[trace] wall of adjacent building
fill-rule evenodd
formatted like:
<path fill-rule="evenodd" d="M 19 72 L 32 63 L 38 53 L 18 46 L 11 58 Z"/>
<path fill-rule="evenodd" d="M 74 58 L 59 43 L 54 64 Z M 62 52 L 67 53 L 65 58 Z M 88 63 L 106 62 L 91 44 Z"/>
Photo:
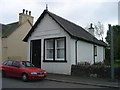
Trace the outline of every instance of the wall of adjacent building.
<path fill-rule="evenodd" d="M 16 59 L 23 60 L 27 60 L 27 46 L 28 46 L 26 42 L 23 42 L 24 37 L 25 37 L 31 28 L 33 23 L 33 17 L 31 15 L 31 11 L 28 12 L 28 10 L 23 9 L 23 12 L 21 13 L 19 13 L 19 27 L 17 27 L 17 28 L 13 33 L 8 36 L 4 38 L 2 38 L 2 54 L 3 52 L 2 57 L 3 62 L 5 60 L 11 59 L 16 60 Z"/>
<path fill-rule="evenodd" d="M 26 42 L 23 42 L 23 40 L 25 36 L 31 28 L 31 25 L 27 22 L 26 22 L 23 24 L 19 27 L 18 27 L 16 31 L 11 34 L 7 39 L 6 37 L 7 51 L 5 51 L 7 55 L 7 58 L 5 59 L 13 59 L 17 60 L 15 59 L 23 60 L 27 60 L 27 46 L 28 46 Z"/>

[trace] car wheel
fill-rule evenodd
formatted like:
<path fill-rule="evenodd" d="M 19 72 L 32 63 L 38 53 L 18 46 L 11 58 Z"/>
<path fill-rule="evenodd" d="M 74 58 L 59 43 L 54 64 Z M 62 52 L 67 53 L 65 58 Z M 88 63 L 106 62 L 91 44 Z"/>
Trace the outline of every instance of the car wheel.
<path fill-rule="evenodd" d="M 22 74 L 22 79 L 24 82 L 28 81 L 28 75 L 26 74 Z"/>
<path fill-rule="evenodd" d="M 6 72 L 4 71 L 2 71 L 2 77 L 6 77 Z"/>

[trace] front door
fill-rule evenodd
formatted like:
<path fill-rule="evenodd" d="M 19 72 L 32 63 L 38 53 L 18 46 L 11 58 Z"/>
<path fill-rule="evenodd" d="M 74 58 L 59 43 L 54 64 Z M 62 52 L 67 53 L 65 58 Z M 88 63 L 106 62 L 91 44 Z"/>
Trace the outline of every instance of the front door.
<path fill-rule="evenodd" d="M 37 67 L 41 68 L 41 40 L 40 39 L 38 40 L 32 40 L 31 43 L 30 58 L 30 59 L 33 65 L 35 65 Z"/>

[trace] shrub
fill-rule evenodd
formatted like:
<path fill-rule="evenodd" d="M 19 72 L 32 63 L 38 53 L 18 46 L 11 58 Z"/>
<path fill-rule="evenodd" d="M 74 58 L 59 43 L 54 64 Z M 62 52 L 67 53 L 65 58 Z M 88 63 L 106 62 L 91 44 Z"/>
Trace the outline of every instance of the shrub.
<path fill-rule="evenodd" d="M 71 75 L 84 76 L 96 76 L 102 78 L 110 78 L 111 76 L 111 67 L 110 66 L 102 65 L 72 65 L 71 70 Z M 115 74 L 115 78 L 117 79 L 120 79 L 120 67 L 115 67 L 114 69 L 115 73 L 114 71 Z"/>

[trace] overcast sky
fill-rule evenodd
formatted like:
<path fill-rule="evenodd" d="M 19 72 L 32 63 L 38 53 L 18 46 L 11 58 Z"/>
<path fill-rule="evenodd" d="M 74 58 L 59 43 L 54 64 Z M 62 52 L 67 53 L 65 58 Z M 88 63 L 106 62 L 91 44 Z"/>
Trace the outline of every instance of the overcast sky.
<path fill-rule="evenodd" d="M 91 23 L 95 24 L 99 21 L 104 24 L 104 30 L 106 34 L 106 32 L 108 27 L 108 23 L 109 24 L 115 25 L 118 24 L 118 1 L 120 0 L 0 0 L 0 23 L 6 24 L 18 21 L 19 17 L 18 17 L 20 12 L 21 13 L 23 9 L 25 9 L 32 12 L 32 16 L 34 17 L 34 22 L 36 21 L 46 7 L 45 5 L 48 4 L 48 10 L 53 13 L 66 19 L 83 27 L 84 28 L 90 24 Z"/>

